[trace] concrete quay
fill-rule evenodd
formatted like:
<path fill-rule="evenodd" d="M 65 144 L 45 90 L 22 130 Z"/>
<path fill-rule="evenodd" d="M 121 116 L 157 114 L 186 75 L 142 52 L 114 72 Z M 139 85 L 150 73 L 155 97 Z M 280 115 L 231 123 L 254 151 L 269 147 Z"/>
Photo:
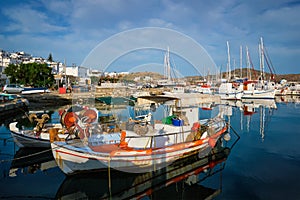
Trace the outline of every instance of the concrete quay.
<path fill-rule="evenodd" d="M 68 105 L 75 103 L 88 103 L 86 102 L 79 102 L 83 100 L 86 101 L 95 101 L 96 98 L 108 96 L 117 97 L 127 97 L 133 94 L 137 90 L 133 90 L 126 88 L 102 88 L 92 92 L 78 92 L 66 93 L 62 94 L 57 91 L 52 91 L 49 93 L 33 94 L 27 95 L 23 95 L 29 102 L 29 109 L 41 108 L 61 106 Z M 194 105 L 198 105 L 202 103 L 212 103 L 212 102 L 216 103 L 220 102 L 220 97 L 215 95 L 204 94 L 194 93 L 185 93 L 183 94 L 173 94 L 175 97 L 185 99 L 181 102 L 184 104 Z M 148 92 L 152 95 L 161 95 L 164 90 L 159 88 L 149 89 L 147 88 L 143 90 Z"/>

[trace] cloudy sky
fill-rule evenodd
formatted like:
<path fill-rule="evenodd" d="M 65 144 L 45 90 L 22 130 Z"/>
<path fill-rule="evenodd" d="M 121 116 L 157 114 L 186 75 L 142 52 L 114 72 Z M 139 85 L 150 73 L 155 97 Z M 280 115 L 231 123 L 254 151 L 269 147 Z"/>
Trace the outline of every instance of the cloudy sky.
<path fill-rule="evenodd" d="M 169 46 L 172 54 L 172 45 L 180 46 L 181 50 L 176 50 L 174 57 L 184 55 L 182 61 L 177 61 L 177 65 L 194 64 L 209 68 L 209 62 L 199 63 L 201 56 L 197 56 L 204 52 L 211 58 L 217 67 L 225 72 L 227 63 L 227 49 L 226 42 L 229 41 L 231 60 L 231 68 L 240 66 L 240 45 L 243 50 L 243 65 L 246 65 L 246 46 L 248 46 L 250 55 L 255 68 L 259 70 L 259 59 L 258 46 L 260 37 L 262 37 L 272 65 L 277 74 L 300 73 L 300 2 L 290 0 L 253 0 L 249 1 L 237 0 L 220 1 L 192 0 L 183 1 L 171 0 L 152 0 L 148 1 L 132 0 L 67 0 L 63 1 L 57 0 L 25 0 L 21 1 L 15 0 L 0 1 L 0 49 L 8 51 L 24 51 L 35 56 L 41 56 L 45 58 L 51 53 L 55 61 L 65 62 L 69 65 L 89 65 L 88 61 L 93 56 L 93 61 L 90 67 L 103 69 L 108 63 L 113 71 L 126 70 L 125 66 L 133 68 L 144 68 L 148 63 L 156 64 L 163 63 L 163 53 L 159 51 L 154 52 L 153 49 L 160 49 L 164 46 Z M 138 41 L 147 39 L 148 43 L 144 41 L 130 46 L 134 42 L 133 37 Z M 145 30 L 149 31 L 149 27 L 154 27 L 156 32 L 150 29 L 152 35 L 146 34 Z M 190 43 L 196 43 L 200 48 L 187 45 Z M 122 49 L 123 52 L 117 52 L 113 49 Z M 125 37 L 117 37 L 121 34 L 125 32 Z M 135 35 L 126 35 L 129 33 L 135 33 Z M 266 62 L 265 67 L 267 72 L 268 67 Z M 124 46 L 131 47 L 126 49 Z"/>

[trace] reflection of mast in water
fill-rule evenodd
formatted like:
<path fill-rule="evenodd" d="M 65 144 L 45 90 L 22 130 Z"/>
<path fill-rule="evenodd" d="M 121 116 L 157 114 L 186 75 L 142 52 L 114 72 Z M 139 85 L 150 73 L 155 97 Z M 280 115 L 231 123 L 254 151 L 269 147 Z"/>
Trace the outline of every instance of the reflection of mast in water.
<path fill-rule="evenodd" d="M 260 134 L 263 141 L 264 139 L 265 134 L 264 136 L 265 125 L 265 108 L 264 106 L 260 106 Z"/>
<path fill-rule="evenodd" d="M 220 105 L 219 110 L 220 108 L 219 112 L 223 115 L 227 116 L 228 120 L 228 124 L 229 128 L 231 124 L 230 118 L 231 120 L 232 112 L 232 106 L 230 105 L 224 104 L 226 105 Z M 230 133 L 230 129 L 228 129 L 227 132 Z"/>
<path fill-rule="evenodd" d="M 242 132 L 243 130 L 243 115 L 241 111 L 240 113 L 240 128 Z"/>
<path fill-rule="evenodd" d="M 245 100 L 243 101 L 244 105 L 243 107 L 244 109 L 244 115 L 248 115 L 247 122 L 247 131 L 250 131 L 250 127 L 251 117 L 252 114 L 256 113 L 255 109 L 259 109 L 259 132 L 263 141 L 265 137 L 265 132 L 266 126 L 270 120 L 273 113 L 273 110 L 277 108 L 276 103 L 274 100 L 258 99 L 253 99 L 251 100 Z M 266 109 L 268 109 L 268 112 L 266 116 L 266 113 Z"/>
<path fill-rule="evenodd" d="M 246 117 L 246 129 L 248 133 L 250 130 L 251 117 L 255 112 L 255 106 L 249 103 L 245 104 L 244 103 L 243 109 L 244 113 L 243 111 L 243 115 L 247 116 Z"/>
<path fill-rule="evenodd" d="M 247 126 L 246 127 L 248 128 L 246 129 L 249 133 L 250 129 L 251 116 L 249 116 L 251 115 L 247 116 Z"/>
<path fill-rule="evenodd" d="M 260 116 L 261 125 L 260 129 L 261 131 L 260 133 L 261 135 L 263 141 L 265 136 L 265 131 L 270 121 L 273 114 L 274 109 L 277 109 L 276 102 L 273 100 L 267 102 L 269 102 L 269 104 L 262 104 L 261 107 L 261 118 Z M 266 109 L 268 109 L 267 112 L 266 114 Z"/>

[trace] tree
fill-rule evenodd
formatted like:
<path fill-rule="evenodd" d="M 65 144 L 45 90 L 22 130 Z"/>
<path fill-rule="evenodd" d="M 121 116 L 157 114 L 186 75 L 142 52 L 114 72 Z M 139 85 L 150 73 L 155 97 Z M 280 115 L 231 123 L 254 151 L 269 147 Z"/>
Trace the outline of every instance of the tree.
<path fill-rule="evenodd" d="M 50 53 L 47 60 L 50 62 L 53 62 L 52 54 Z"/>
<path fill-rule="evenodd" d="M 43 64 L 33 63 L 23 64 L 18 65 L 11 64 L 7 67 L 5 68 L 4 73 L 8 76 L 10 77 L 10 82 L 15 83 L 17 83 L 28 86 L 40 87 L 42 86 L 51 87 L 54 83 L 54 77 L 52 73 L 51 74 L 52 69 L 47 66 L 47 64 Z"/>

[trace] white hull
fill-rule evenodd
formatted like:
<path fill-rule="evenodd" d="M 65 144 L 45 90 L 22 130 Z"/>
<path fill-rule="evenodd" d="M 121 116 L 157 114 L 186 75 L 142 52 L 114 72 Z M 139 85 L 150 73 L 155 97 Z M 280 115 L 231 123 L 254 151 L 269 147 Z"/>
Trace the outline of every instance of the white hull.
<path fill-rule="evenodd" d="M 53 155 L 55 159 L 59 166 L 65 174 L 73 174 L 77 172 L 87 172 L 104 169 L 111 168 L 116 169 L 121 171 L 141 173 L 139 172 L 146 172 L 164 167 L 165 167 L 177 159 L 182 158 L 189 156 L 194 153 L 198 153 L 199 150 L 204 150 L 211 147 L 208 144 L 208 143 L 193 147 L 184 146 L 186 149 L 166 153 L 164 149 L 153 151 L 152 154 L 149 154 L 148 150 L 131 152 L 132 156 L 127 154 L 116 156 L 112 156 L 111 153 L 99 153 L 82 151 L 76 148 L 70 150 L 70 146 L 66 147 L 64 143 L 58 143 L 54 142 L 56 143 L 52 143 Z"/>
<path fill-rule="evenodd" d="M 220 136 L 226 132 L 227 128 L 226 124 L 224 120 L 216 120 L 214 125 L 215 129 L 215 133 L 209 137 L 207 132 L 203 133 L 203 137 L 197 140 L 187 141 L 186 139 L 180 140 L 184 133 L 172 133 L 172 135 L 157 135 L 157 137 L 151 136 L 139 137 L 141 138 L 125 138 L 129 145 L 125 147 L 119 147 L 120 143 L 110 144 L 104 144 L 96 146 L 85 146 L 79 141 L 74 140 L 70 143 L 66 142 L 54 142 L 51 144 L 53 155 L 58 165 L 65 174 L 72 174 L 82 172 L 87 172 L 109 168 L 131 172 L 146 172 L 164 167 L 176 160 L 197 153 L 205 151 L 209 152 Z M 167 141 L 171 142 L 175 135 L 179 140 L 179 142 L 170 144 Z M 132 143 L 138 144 L 136 149 Z M 151 140 L 146 140 L 147 137 Z M 144 141 L 145 143 L 141 145 Z"/>
<path fill-rule="evenodd" d="M 273 89 L 269 89 L 271 90 L 256 90 L 248 91 L 244 91 L 243 94 L 242 98 L 245 99 L 275 99 L 275 90 Z"/>
<path fill-rule="evenodd" d="M 28 88 L 28 89 L 26 88 L 20 93 L 25 94 L 34 94 L 45 93 L 49 93 L 50 91 L 46 88 Z"/>
<path fill-rule="evenodd" d="M 240 92 L 224 93 L 219 93 L 220 98 L 223 100 L 238 100 L 242 99 L 243 93 L 241 90 Z"/>
<path fill-rule="evenodd" d="M 92 190 L 97 191 L 97 196 L 93 195 L 92 199 L 144 199 L 157 194 L 162 197 L 162 185 L 164 191 L 171 191 L 170 186 L 174 192 L 181 180 L 182 183 L 195 184 L 195 187 L 201 181 L 210 176 L 221 171 L 230 153 L 230 148 L 224 147 L 219 143 L 214 149 L 211 154 L 206 157 L 202 158 L 195 156 L 188 157 L 164 168 L 150 173 L 149 172 L 140 174 L 126 173 L 119 171 L 102 172 L 100 177 L 98 173 L 91 173 L 84 176 L 69 176 L 63 183 L 57 193 L 56 198 L 61 199 L 79 198 L 84 199 L 88 199 L 92 197 L 88 195 Z M 195 190 L 200 191 L 198 197 L 202 199 L 213 199 L 217 193 L 214 189 L 208 188 L 203 190 L 198 187 Z M 179 192 L 167 193 L 169 199 L 175 199 L 187 192 L 185 190 L 180 190 Z M 117 183 L 122 180 L 122 185 Z M 80 194 L 78 193 L 78 189 L 80 189 Z M 112 183 L 113 187 L 109 187 Z M 202 172 L 201 176 L 198 175 Z"/>
<path fill-rule="evenodd" d="M 16 126 L 17 122 L 14 122 L 10 124 L 10 131 L 15 143 L 20 147 L 37 148 L 51 148 L 50 138 L 50 134 L 46 131 L 48 130 L 42 132 L 38 135 L 36 134 L 34 130 L 19 130 Z M 47 124 L 46 127 L 51 128 L 61 128 L 61 124 Z M 60 132 L 57 136 L 61 139 L 65 140 L 67 138 L 68 134 L 60 134 Z"/>
<path fill-rule="evenodd" d="M 49 148 L 51 147 L 50 140 L 33 137 L 23 134 L 11 131 L 11 135 L 13 136 L 14 141 L 18 146 L 22 148 L 22 147 L 26 147 L 33 148 L 31 147 L 38 148 Z"/>

